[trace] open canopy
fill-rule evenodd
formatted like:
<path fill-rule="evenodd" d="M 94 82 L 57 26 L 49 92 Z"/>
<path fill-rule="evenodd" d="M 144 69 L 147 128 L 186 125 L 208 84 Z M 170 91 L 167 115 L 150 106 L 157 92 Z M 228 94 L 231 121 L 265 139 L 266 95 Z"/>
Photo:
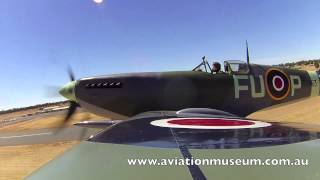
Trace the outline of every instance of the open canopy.
<path fill-rule="evenodd" d="M 228 60 L 224 61 L 224 71 L 225 73 L 238 74 L 247 74 L 249 71 L 249 66 L 246 62 L 239 60 Z M 210 73 L 214 72 L 212 70 L 212 69 L 209 64 L 207 60 L 203 58 L 201 63 L 195 67 L 192 71 L 198 71 Z"/>

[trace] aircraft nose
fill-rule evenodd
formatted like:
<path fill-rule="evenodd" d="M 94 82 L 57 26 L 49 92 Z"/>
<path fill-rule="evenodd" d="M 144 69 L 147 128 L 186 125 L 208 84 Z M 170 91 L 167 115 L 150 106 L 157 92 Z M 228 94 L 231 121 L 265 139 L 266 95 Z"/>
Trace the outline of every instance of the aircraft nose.
<path fill-rule="evenodd" d="M 59 91 L 60 94 L 67 99 L 71 101 L 76 101 L 75 93 L 75 89 L 76 81 L 73 81 L 66 83 L 64 86 L 63 85 Z"/>

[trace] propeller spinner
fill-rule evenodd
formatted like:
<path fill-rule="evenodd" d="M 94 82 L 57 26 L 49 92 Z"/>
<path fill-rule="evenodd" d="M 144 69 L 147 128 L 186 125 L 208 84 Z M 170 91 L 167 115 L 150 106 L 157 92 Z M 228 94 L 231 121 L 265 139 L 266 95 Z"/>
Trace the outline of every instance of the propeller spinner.
<path fill-rule="evenodd" d="M 72 116 L 75 112 L 77 108 L 78 106 L 79 108 L 79 104 L 76 102 L 75 91 L 76 82 L 74 74 L 69 66 L 68 70 L 68 74 L 71 81 L 65 84 L 59 91 L 60 94 L 64 97 L 70 101 L 70 105 L 68 109 L 68 111 L 64 119 L 64 122 L 68 121 Z"/>

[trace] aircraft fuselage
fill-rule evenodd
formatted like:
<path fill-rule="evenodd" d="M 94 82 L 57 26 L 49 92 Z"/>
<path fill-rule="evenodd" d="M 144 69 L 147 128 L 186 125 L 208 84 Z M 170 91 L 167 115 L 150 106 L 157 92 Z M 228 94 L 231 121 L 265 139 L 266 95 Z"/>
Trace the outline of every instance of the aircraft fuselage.
<path fill-rule="evenodd" d="M 84 78 L 77 81 L 75 87 L 74 91 L 77 102 L 83 107 L 93 112 L 103 115 L 112 115 L 122 117 L 127 117 L 135 115 L 142 112 L 160 110 L 178 110 L 186 108 L 209 108 L 223 110 L 241 116 L 245 116 L 260 109 L 273 105 L 311 96 L 317 96 L 319 93 L 319 79 L 317 73 L 298 70 L 277 68 L 269 66 L 251 65 L 249 73 L 240 74 L 232 73 L 222 73 L 214 74 L 196 71 L 160 72 L 137 73 L 121 74 Z"/>

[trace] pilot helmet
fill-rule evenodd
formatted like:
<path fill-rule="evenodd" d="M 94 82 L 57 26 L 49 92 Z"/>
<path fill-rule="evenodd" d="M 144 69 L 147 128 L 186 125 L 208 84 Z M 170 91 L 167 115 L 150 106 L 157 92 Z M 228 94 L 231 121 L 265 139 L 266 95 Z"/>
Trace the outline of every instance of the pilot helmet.
<path fill-rule="evenodd" d="M 214 62 L 212 65 L 212 71 L 215 72 L 219 72 L 221 69 L 221 64 L 218 62 Z"/>

